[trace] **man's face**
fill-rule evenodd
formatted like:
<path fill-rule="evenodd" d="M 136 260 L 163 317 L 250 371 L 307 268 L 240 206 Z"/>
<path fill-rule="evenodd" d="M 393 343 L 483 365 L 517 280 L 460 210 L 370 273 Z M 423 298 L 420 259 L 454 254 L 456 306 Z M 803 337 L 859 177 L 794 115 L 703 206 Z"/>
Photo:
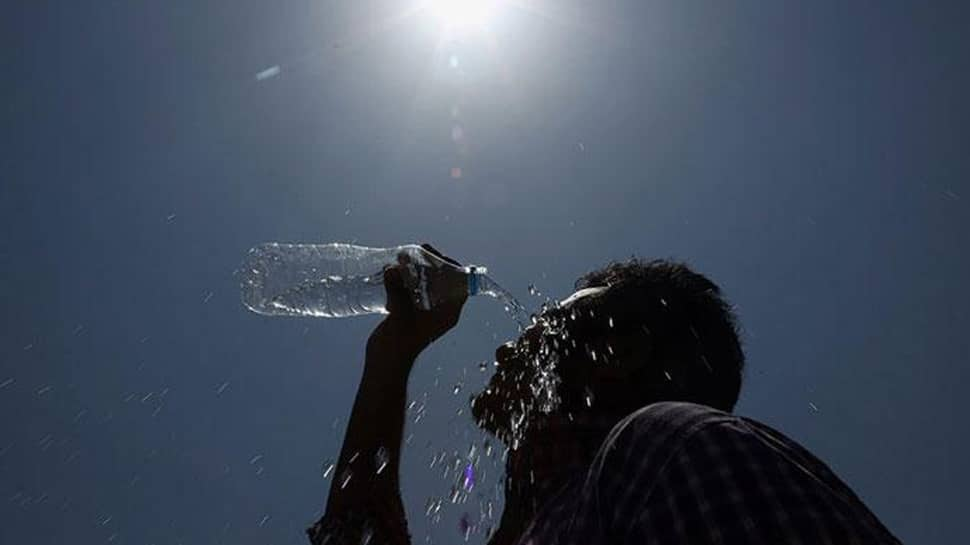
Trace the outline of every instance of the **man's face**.
<path fill-rule="evenodd" d="M 588 288 L 575 293 L 554 308 L 542 313 L 535 324 L 526 329 L 516 341 L 503 344 L 495 351 L 496 371 L 486 389 L 472 398 L 472 415 L 482 428 L 492 433 L 508 444 L 525 433 L 527 424 L 540 415 L 566 414 L 583 410 L 596 403 L 597 394 L 606 391 L 610 397 L 627 395 L 632 389 L 628 379 L 633 369 L 645 362 L 648 343 L 644 332 L 638 329 L 631 335 L 629 331 L 621 332 L 617 325 L 622 318 L 598 312 L 608 288 Z"/>

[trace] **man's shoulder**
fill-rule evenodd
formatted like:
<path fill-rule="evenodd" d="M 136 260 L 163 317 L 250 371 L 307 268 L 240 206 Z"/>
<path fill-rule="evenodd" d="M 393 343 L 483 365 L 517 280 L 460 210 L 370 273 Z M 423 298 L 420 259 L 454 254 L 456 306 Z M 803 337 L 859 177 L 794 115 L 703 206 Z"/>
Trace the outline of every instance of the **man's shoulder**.
<path fill-rule="evenodd" d="M 727 416 L 733 416 L 729 413 L 706 405 L 685 401 L 662 401 L 647 405 L 630 414 L 627 418 L 636 420 L 641 419 L 645 420 L 656 419 L 693 420 L 712 418 Z"/>
<path fill-rule="evenodd" d="M 615 438 L 622 435 L 653 435 L 655 439 L 679 437 L 684 438 L 707 426 L 737 421 L 739 417 L 715 408 L 696 403 L 676 401 L 663 401 L 644 406 L 618 422 L 611 431 L 610 437 Z"/>
<path fill-rule="evenodd" d="M 590 469 L 593 480 L 599 480 L 612 473 L 647 472 L 657 472 L 670 457 L 677 453 L 690 438 L 707 428 L 737 421 L 739 417 L 711 407 L 690 402 L 666 401 L 647 405 L 627 416 L 614 425 L 600 447 Z"/>
<path fill-rule="evenodd" d="M 619 458 L 641 464 L 649 464 L 655 468 L 671 457 L 679 454 L 685 449 L 720 450 L 719 445 L 730 444 L 734 445 L 769 444 L 784 450 L 796 452 L 801 456 L 810 456 L 797 442 L 771 427 L 756 420 L 697 403 L 677 401 L 664 401 L 645 406 L 630 414 L 614 425 L 599 449 L 596 459 L 601 465 L 608 458 L 614 461 Z"/>
<path fill-rule="evenodd" d="M 583 485 L 583 496 L 595 507 L 597 516 L 603 516 L 607 526 L 614 525 L 622 512 L 634 518 L 634 511 L 642 507 L 650 500 L 653 489 L 667 467 L 704 429 L 735 421 L 738 417 L 705 405 L 687 402 L 657 402 L 638 409 L 615 424 L 601 445 L 589 469 Z"/>

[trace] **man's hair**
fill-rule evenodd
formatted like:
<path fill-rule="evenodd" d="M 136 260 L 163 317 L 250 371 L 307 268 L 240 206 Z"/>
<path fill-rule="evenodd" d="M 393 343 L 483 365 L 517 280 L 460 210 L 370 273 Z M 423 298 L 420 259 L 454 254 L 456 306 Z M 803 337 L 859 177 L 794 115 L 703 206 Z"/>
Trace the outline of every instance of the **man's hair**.
<path fill-rule="evenodd" d="M 720 288 L 706 277 L 690 269 L 686 264 L 665 260 L 642 260 L 634 258 L 626 262 L 615 262 L 581 277 L 576 283 L 576 289 L 599 287 L 609 288 L 595 306 L 597 314 L 625 316 L 625 328 L 640 328 L 650 339 L 652 346 L 650 359 L 637 373 L 635 379 L 644 385 L 642 404 L 660 401 L 685 401 L 699 403 L 730 412 L 738 400 L 744 364 L 744 356 L 739 337 L 736 318 L 731 306 L 721 294 Z"/>

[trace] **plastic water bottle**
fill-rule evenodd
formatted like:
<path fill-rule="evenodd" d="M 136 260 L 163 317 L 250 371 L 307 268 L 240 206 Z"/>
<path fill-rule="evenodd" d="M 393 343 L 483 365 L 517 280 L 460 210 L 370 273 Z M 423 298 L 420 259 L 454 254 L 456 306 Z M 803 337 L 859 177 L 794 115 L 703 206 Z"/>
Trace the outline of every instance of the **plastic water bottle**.
<path fill-rule="evenodd" d="M 404 282 L 418 308 L 428 310 L 444 301 L 467 295 L 487 294 L 508 301 L 512 297 L 488 277 L 483 266 L 455 266 L 417 245 L 408 245 L 392 248 L 372 248 L 341 243 L 321 244 L 293 244 L 267 243 L 251 248 L 242 269 L 241 289 L 243 303 L 251 310 L 260 314 L 278 316 L 342 317 L 369 314 L 386 314 L 386 294 L 383 282 L 383 271 L 390 266 L 401 266 Z M 506 303 L 515 307 L 519 303 Z"/>

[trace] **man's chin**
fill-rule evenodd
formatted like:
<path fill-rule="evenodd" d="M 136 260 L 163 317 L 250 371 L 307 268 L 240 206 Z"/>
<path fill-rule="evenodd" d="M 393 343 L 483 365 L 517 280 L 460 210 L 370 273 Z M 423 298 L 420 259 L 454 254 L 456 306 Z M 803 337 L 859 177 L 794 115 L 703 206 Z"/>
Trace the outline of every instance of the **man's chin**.
<path fill-rule="evenodd" d="M 507 402 L 486 391 L 484 391 L 471 398 L 471 413 L 478 427 L 494 436 L 503 442 L 508 443 L 511 439 L 510 425 L 511 421 L 511 416 L 503 406 Z"/>

